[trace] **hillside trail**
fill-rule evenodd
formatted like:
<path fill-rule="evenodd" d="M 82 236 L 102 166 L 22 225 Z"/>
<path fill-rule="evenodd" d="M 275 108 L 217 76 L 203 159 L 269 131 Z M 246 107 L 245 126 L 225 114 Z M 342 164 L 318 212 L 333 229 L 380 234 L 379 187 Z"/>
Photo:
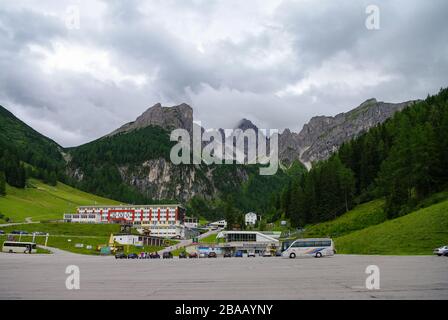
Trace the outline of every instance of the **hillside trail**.
<path fill-rule="evenodd" d="M 0 224 L 0 227 L 16 226 L 17 225 L 34 224 L 40 223 L 40 221 L 32 221 L 32 217 L 27 217 L 24 222 L 16 222 L 12 223 Z"/>

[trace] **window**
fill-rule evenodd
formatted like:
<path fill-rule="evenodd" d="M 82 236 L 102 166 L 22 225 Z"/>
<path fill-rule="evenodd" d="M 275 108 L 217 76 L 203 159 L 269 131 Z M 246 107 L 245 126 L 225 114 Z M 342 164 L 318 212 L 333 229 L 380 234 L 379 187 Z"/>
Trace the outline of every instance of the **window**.
<path fill-rule="evenodd" d="M 331 241 L 327 240 L 323 240 L 325 241 L 297 241 L 291 246 L 294 247 L 327 247 L 331 246 Z"/>
<path fill-rule="evenodd" d="M 4 246 L 9 247 L 27 247 L 31 245 L 31 243 L 16 243 L 6 242 L 5 241 Z M 34 244 L 33 243 L 32 248 L 36 248 L 36 245 Z"/>
<path fill-rule="evenodd" d="M 298 241 L 294 243 L 293 243 L 292 247 L 302 247 L 303 246 L 303 242 L 299 241 Z"/>
<path fill-rule="evenodd" d="M 250 234 L 242 233 L 232 233 L 227 235 L 227 241 L 232 242 L 255 242 L 256 240 L 256 234 L 254 233 L 248 233 Z"/>

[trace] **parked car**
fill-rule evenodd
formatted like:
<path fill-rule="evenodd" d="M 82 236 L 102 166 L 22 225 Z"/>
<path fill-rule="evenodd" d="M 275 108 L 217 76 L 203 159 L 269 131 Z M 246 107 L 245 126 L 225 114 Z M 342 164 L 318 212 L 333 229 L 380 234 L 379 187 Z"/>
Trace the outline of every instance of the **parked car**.
<path fill-rule="evenodd" d="M 209 252 L 208 254 L 208 258 L 217 258 L 217 256 L 216 252 Z"/>
<path fill-rule="evenodd" d="M 145 252 L 141 252 L 139 255 L 139 259 L 147 259 L 147 254 Z"/>
<path fill-rule="evenodd" d="M 232 257 L 232 254 L 229 252 L 225 252 L 224 254 L 224 258 Z"/>
<path fill-rule="evenodd" d="M 132 254 L 128 254 L 127 258 L 130 259 L 138 259 L 138 255 L 135 253 L 130 253 Z"/>
<path fill-rule="evenodd" d="M 249 257 L 256 257 L 255 251 L 249 251 L 247 255 Z"/>
<path fill-rule="evenodd" d="M 11 234 L 22 235 L 30 234 L 26 231 L 19 230 L 15 230 L 11 232 Z"/>
<path fill-rule="evenodd" d="M 150 259 L 160 259 L 160 255 L 156 252 L 155 253 L 151 253 L 150 255 Z"/>
<path fill-rule="evenodd" d="M 240 258 L 241 257 L 242 259 L 243 255 L 243 252 L 241 251 L 236 251 L 235 256 L 235 257 L 239 257 Z"/>
<path fill-rule="evenodd" d="M 206 258 L 207 256 L 207 254 L 202 252 L 199 254 L 199 258 Z"/>
<path fill-rule="evenodd" d="M 189 254 L 189 258 L 198 258 L 198 254 L 195 252 L 193 252 Z"/>
<path fill-rule="evenodd" d="M 271 257 L 272 255 L 271 251 L 267 250 L 265 250 L 262 255 L 264 257 Z"/>
<path fill-rule="evenodd" d="M 448 246 L 444 246 L 439 248 L 434 249 L 434 254 L 438 255 L 439 256 L 448 256 Z"/>
<path fill-rule="evenodd" d="M 6 233 L 2 230 L 0 230 L 0 235 L 4 235 Z"/>
<path fill-rule="evenodd" d="M 35 235 L 47 235 L 47 233 L 43 232 L 36 231 L 31 234 Z"/>
<path fill-rule="evenodd" d="M 120 253 L 116 253 L 115 256 L 116 259 L 127 259 L 127 255 L 125 253 L 121 252 Z"/>
<path fill-rule="evenodd" d="M 173 258 L 173 254 L 170 252 L 164 252 L 163 255 L 163 259 L 169 259 Z"/>
<path fill-rule="evenodd" d="M 179 255 L 179 259 L 183 259 L 187 258 L 187 253 L 185 252 L 180 252 Z"/>

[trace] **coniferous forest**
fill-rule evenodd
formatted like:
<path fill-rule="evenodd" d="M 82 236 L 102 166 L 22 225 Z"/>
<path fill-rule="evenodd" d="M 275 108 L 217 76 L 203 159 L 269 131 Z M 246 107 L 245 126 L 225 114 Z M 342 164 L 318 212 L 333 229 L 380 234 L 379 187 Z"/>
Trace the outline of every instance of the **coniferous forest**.
<path fill-rule="evenodd" d="M 299 226 L 329 220 L 338 216 L 352 208 L 355 204 L 382 197 L 386 199 L 385 211 L 390 219 L 408 213 L 424 198 L 448 186 L 448 89 L 442 89 L 439 93 L 413 105 L 400 112 L 396 113 L 394 117 L 345 144 L 328 160 L 315 164 L 311 170 L 295 177 L 282 192 L 277 195 L 276 210 L 285 212 L 295 226 Z"/>
<path fill-rule="evenodd" d="M 0 105 L 0 172 L 3 172 L 6 182 L 10 185 L 19 188 L 24 188 L 26 185 L 26 180 L 31 177 L 40 179 L 49 184 L 54 185 L 58 181 L 65 181 L 65 164 L 61 153 L 62 147 L 58 146 L 55 142 L 45 137 L 18 119 L 12 114 Z M 3 180 L 0 173 L 0 191 L 1 193 Z"/>

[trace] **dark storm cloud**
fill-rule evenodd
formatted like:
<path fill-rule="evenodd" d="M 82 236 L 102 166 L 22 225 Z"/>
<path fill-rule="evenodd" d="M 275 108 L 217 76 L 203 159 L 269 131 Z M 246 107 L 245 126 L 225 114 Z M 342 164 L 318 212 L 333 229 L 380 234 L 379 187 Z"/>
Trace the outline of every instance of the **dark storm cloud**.
<path fill-rule="evenodd" d="M 0 102 L 28 123 L 65 146 L 76 145 L 99 137 L 132 120 L 147 108 L 159 101 L 168 106 L 185 102 L 192 104 L 196 118 L 208 127 L 231 127 L 244 116 L 262 127 L 299 130 L 310 117 L 319 114 L 331 115 L 351 109 L 370 97 L 394 102 L 423 97 L 445 85 L 448 68 L 448 25 L 445 15 L 448 10 L 448 3 L 442 0 L 428 1 L 320 1 L 251 0 L 247 1 L 158 0 L 148 1 L 77 1 L 81 20 L 80 29 L 70 30 L 65 26 L 66 10 L 73 2 L 44 0 L 37 3 L 22 1 L 6 2 L 0 9 Z M 365 26 L 366 8 L 370 3 L 380 7 L 380 30 L 367 30 Z"/>

